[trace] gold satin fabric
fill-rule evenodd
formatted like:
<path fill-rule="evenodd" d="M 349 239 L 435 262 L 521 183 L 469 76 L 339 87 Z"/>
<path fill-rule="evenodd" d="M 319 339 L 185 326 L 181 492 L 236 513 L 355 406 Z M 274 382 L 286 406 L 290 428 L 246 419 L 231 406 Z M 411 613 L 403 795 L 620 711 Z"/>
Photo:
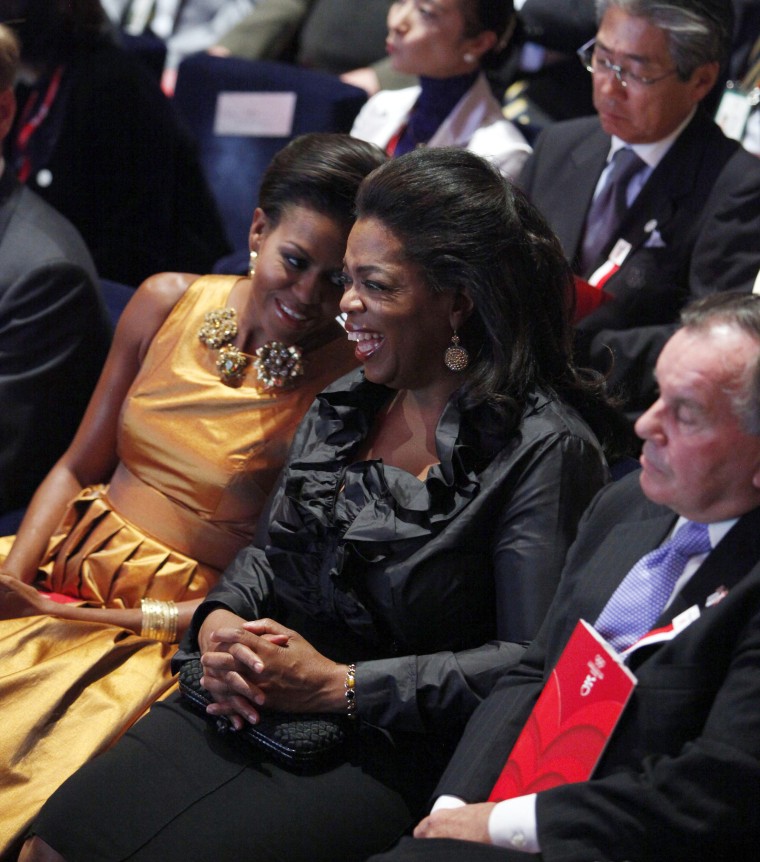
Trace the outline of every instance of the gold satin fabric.
<path fill-rule="evenodd" d="M 109 485 L 85 489 L 72 503 L 51 543 L 40 573 L 40 585 L 97 606 L 136 607 L 143 596 L 179 601 L 202 597 L 235 553 L 252 539 L 257 518 L 285 458 L 295 428 L 319 389 L 356 366 L 352 346 L 342 337 L 307 355 L 304 376 L 295 390 L 273 394 L 257 392 L 252 370 L 238 389 L 222 384 L 215 367 L 216 354 L 197 338 L 205 313 L 225 305 L 236 276 L 208 276 L 194 281 L 154 339 L 122 409 L 118 441 L 121 463 Z M 113 626 L 38 616 L 0 622 L 0 701 L 3 710 L 0 737 L 0 856 L 21 836 L 47 797 L 79 766 L 112 744 L 156 700 L 175 686 L 168 664 L 175 649 Z M 0 538 L 0 560 L 5 558 L 14 537 Z"/>

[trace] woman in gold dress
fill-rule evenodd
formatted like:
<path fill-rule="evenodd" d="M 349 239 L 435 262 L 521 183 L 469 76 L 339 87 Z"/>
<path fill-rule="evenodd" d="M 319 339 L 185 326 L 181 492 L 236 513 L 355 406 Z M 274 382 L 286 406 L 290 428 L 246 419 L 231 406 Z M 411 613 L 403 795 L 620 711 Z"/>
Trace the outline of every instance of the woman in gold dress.
<path fill-rule="evenodd" d="M 358 364 L 337 320 L 342 263 L 358 182 L 385 158 L 378 149 L 345 136 L 321 134 L 298 138 L 275 157 L 264 179 L 250 233 L 251 277 L 162 273 L 143 282 L 121 316 L 102 376 L 74 441 L 38 489 L 17 535 L 0 541 L 0 694 L 4 718 L 0 744 L 0 855 L 11 847 L 48 795 L 81 764 L 109 745 L 173 684 L 168 661 L 196 606 L 237 552 L 250 542 L 264 502 L 284 461 L 293 432 L 317 391 Z"/>

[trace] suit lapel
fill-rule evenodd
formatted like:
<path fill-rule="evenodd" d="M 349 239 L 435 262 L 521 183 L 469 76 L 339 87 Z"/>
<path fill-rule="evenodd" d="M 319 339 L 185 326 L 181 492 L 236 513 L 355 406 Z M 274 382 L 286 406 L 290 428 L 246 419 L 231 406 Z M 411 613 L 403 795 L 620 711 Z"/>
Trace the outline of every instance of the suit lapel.
<path fill-rule="evenodd" d="M 760 507 L 743 516 L 716 546 L 658 621 L 658 625 L 666 624 L 681 612 L 694 605 L 703 607 L 707 598 L 719 588 L 724 587 L 729 590 L 755 566 L 760 558 Z"/>
<path fill-rule="evenodd" d="M 724 162 L 721 158 L 709 159 L 709 153 L 716 145 L 720 134 L 712 121 L 698 110 L 693 118 L 652 173 L 623 220 L 619 234 L 632 245 L 631 253 L 645 244 L 650 237 L 653 229 L 667 233 L 667 226 L 683 199 L 693 195 L 696 184 L 708 182 L 708 174 L 714 171 L 717 175 Z"/>
<path fill-rule="evenodd" d="M 572 188 L 568 190 L 564 205 L 554 213 L 555 228 L 564 249 L 572 253 L 573 261 L 577 255 L 584 229 L 586 216 L 599 178 L 605 166 L 610 146 L 610 139 L 597 124 L 596 130 L 586 137 L 569 152 L 568 157 L 573 165 L 572 176 Z"/>
<path fill-rule="evenodd" d="M 593 624 L 611 595 L 628 573 L 644 554 L 661 544 L 672 528 L 678 517 L 667 509 L 663 513 L 650 518 L 614 525 L 598 547 L 589 571 L 584 573 L 584 579 L 586 602 L 584 610 L 587 615 L 587 621 Z"/>

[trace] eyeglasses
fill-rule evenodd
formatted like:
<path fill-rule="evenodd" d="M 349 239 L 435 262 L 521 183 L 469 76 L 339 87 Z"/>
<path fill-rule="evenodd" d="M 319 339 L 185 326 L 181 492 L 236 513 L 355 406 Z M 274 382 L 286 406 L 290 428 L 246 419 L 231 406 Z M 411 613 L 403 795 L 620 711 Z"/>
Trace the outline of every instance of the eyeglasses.
<path fill-rule="evenodd" d="M 676 68 L 656 77 L 648 77 L 637 74 L 627 68 L 611 62 L 606 58 L 598 56 L 596 52 L 596 39 L 594 38 L 583 45 L 577 52 L 578 57 L 586 70 L 592 74 L 600 72 L 613 74 L 622 87 L 635 86 L 648 87 L 679 72 Z"/>

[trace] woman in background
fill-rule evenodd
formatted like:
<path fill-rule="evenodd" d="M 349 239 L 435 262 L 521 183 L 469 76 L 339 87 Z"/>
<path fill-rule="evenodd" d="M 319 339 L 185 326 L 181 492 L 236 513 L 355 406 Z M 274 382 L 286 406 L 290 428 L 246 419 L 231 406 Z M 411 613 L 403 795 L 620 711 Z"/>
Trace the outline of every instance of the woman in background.
<path fill-rule="evenodd" d="M 351 134 L 381 146 L 389 155 L 398 156 L 418 146 L 455 146 L 465 148 L 488 159 L 509 177 L 516 178 L 531 149 L 520 131 L 505 118 L 484 73 L 484 69 L 505 45 L 514 26 L 514 11 L 510 0 L 398 0 L 391 5 L 388 15 L 387 48 L 394 70 L 420 76 L 420 86 L 379 92 L 368 101 L 357 116 Z"/>
<path fill-rule="evenodd" d="M 77 436 L 35 494 L 17 537 L 0 541 L 0 692 L 6 724 L 0 743 L 2 850 L 30 821 L 43 801 L 74 769 L 115 740 L 172 682 L 169 660 L 195 608 L 236 553 L 251 540 L 263 505 L 283 464 L 295 429 L 318 390 L 358 364 L 337 321 L 342 263 L 358 182 L 385 158 L 377 148 L 343 135 L 315 135 L 298 138 L 275 156 L 264 177 L 250 232 L 252 270 L 249 278 L 162 273 L 145 281 L 123 312 L 105 368 Z"/>

